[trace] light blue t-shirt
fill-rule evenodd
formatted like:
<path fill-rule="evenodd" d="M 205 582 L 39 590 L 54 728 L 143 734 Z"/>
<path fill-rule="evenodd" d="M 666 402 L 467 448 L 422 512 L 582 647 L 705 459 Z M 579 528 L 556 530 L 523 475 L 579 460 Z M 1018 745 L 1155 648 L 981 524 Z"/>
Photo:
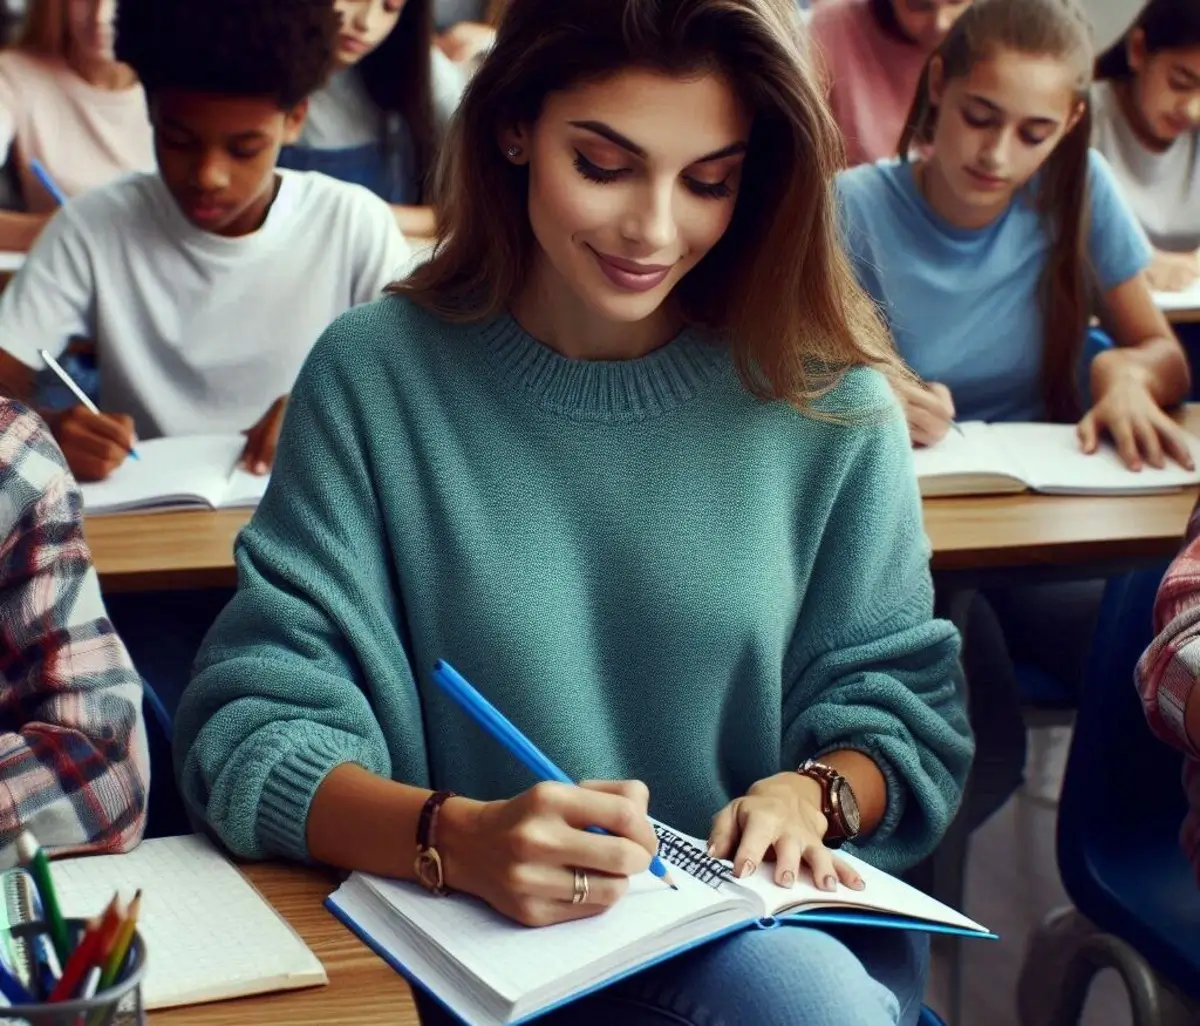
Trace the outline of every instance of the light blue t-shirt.
<path fill-rule="evenodd" d="M 984 229 L 962 229 L 949 224 L 928 205 L 917 185 L 911 164 L 890 160 L 845 171 L 836 179 L 846 240 L 859 279 L 883 310 L 904 360 L 925 380 L 941 382 L 951 390 L 960 420 L 1025 421 L 1045 419 L 1041 373 L 1045 329 L 1039 286 L 1051 247 L 1050 234 L 1035 207 L 1033 189 L 1017 197 L 1002 216 Z M 1095 151 L 1090 154 L 1091 224 L 1088 258 L 1103 293 L 1134 277 L 1149 263 L 1150 246 L 1121 196 L 1107 162 Z"/>

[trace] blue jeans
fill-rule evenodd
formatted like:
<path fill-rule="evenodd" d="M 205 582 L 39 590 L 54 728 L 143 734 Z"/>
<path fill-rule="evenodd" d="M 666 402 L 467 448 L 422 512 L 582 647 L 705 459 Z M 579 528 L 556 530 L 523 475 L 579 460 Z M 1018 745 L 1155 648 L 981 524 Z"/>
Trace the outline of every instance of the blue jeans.
<path fill-rule="evenodd" d="M 928 970 L 928 936 L 899 930 L 852 927 L 821 929 L 789 925 L 770 930 L 750 929 L 715 942 L 629 978 L 538 1020 L 546 1026 L 741 1026 L 911 1026 L 918 1021 Z M 458 1021 L 422 991 L 414 990 L 422 1026 L 441 1026 Z"/>

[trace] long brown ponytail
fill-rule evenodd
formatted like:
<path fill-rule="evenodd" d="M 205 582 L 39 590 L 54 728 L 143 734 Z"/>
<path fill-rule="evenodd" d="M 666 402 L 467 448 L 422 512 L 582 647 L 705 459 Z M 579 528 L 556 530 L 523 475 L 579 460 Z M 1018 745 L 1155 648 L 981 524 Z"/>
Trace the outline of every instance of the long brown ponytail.
<path fill-rule="evenodd" d="M 1003 50 L 1062 59 L 1077 71 L 1076 96 L 1086 109 L 1076 125 L 1059 143 L 1039 173 L 1037 205 L 1053 241 L 1039 290 L 1044 319 L 1043 392 L 1048 418 L 1063 421 L 1075 420 L 1081 412 L 1077 368 L 1090 316 L 1093 283 L 1087 247 L 1090 222 L 1089 150 L 1092 123 L 1087 92 L 1095 54 L 1089 21 L 1075 0 L 976 0 L 955 25 L 925 67 L 899 145 L 900 158 L 907 159 L 913 148 L 932 144 L 939 112 L 929 97 L 930 70 L 934 60 L 940 60 L 945 81 L 966 76 L 977 62 Z"/>

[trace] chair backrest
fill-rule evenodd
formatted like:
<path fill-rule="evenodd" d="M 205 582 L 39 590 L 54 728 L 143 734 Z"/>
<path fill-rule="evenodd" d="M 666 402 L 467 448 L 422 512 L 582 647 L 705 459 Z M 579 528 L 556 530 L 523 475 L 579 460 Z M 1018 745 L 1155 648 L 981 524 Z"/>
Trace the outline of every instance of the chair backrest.
<path fill-rule="evenodd" d="M 1109 582 L 1101 609 L 1060 800 L 1058 838 L 1060 864 L 1074 865 L 1088 844 L 1107 837 L 1134 838 L 1165 829 L 1176 835 L 1187 808 L 1180 781 L 1182 755 L 1151 734 L 1133 681 L 1136 664 L 1153 637 L 1153 604 L 1166 566 L 1130 573 Z"/>

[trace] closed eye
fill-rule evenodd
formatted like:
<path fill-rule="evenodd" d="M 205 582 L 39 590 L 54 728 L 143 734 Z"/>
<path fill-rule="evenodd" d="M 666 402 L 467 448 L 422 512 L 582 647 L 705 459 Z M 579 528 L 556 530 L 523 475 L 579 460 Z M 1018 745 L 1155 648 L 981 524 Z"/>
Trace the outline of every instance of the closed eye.
<path fill-rule="evenodd" d="M 688 189 L 698 196 L 715 199 L 726 198 L 732 195 L 733 190 L 728 183 L 728 178 L 716 183 L 703 182 L 689 178 L 685 178 L 685 183 Z"/>
<path fill-rule="evenodd" d="M 574 165 L 577 171 L 585 178 L 596 183 L 605 184 L 615 181 L 623 174 L 628 172 L 629 168 L 621 168 L 613 169 L 601 167 L 584 156 L 579 150 L 575 151 Z"/>

